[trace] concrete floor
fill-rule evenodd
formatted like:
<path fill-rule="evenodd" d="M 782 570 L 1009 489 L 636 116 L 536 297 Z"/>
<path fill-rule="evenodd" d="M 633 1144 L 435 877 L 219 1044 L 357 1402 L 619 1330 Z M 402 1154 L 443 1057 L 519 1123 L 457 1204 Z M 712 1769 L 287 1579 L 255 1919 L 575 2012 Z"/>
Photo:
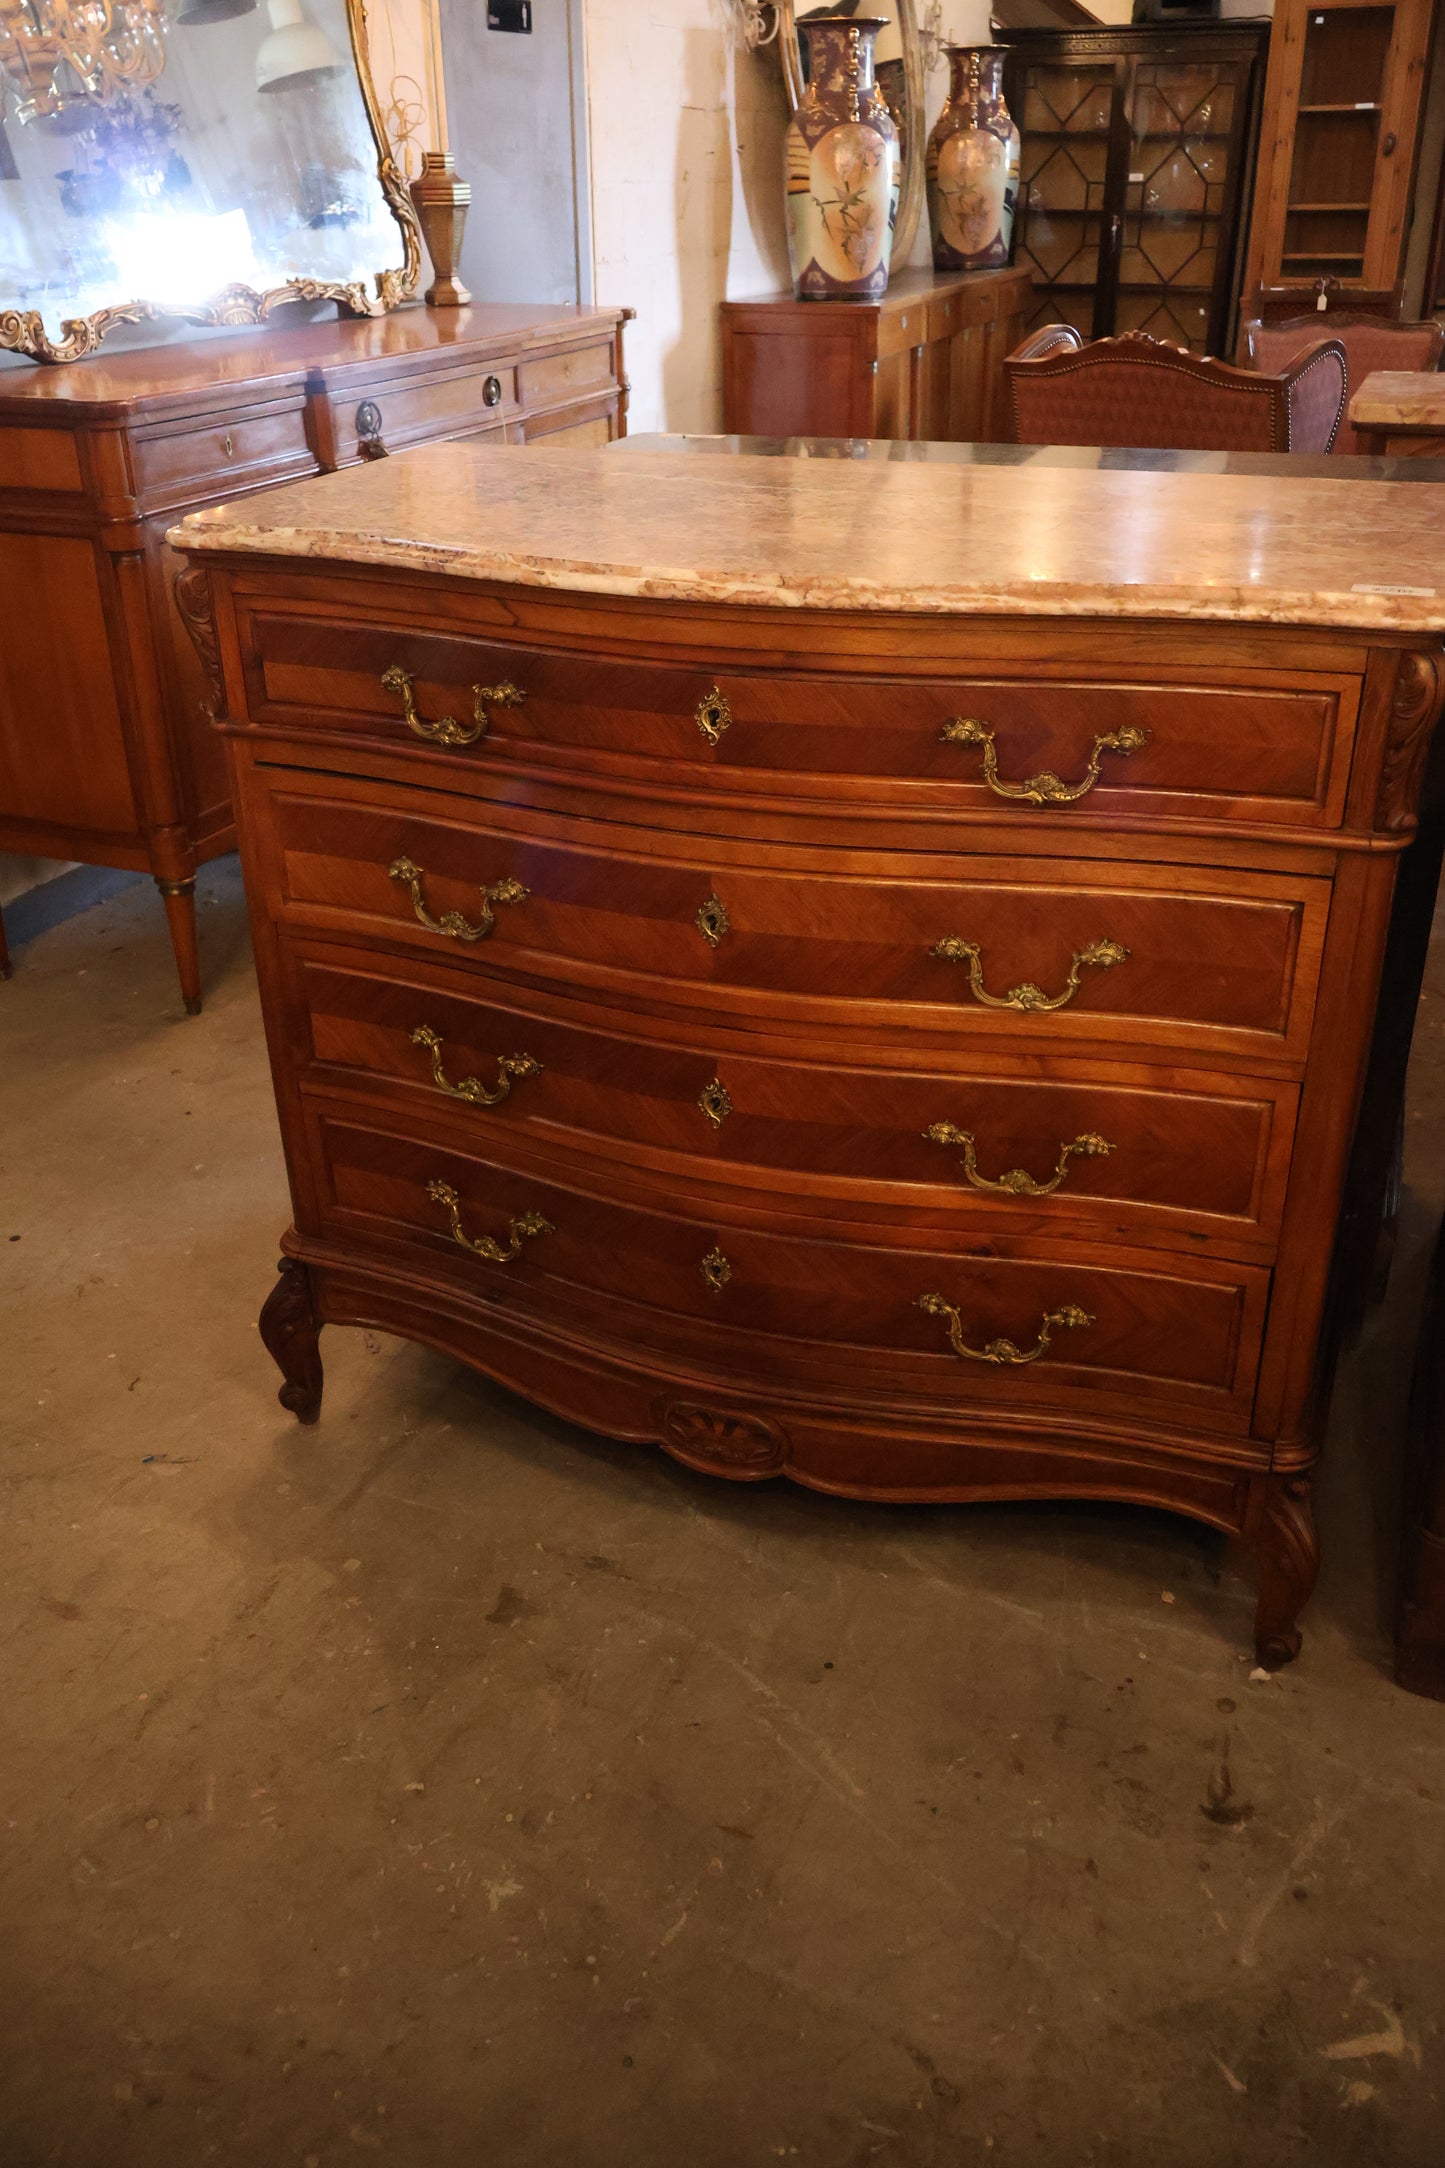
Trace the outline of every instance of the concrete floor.
<path fill-rule="evenodd" d="M 863 2168 L 1337 2164 L 1435 2168 L 1445 2154 L 1445 1708 L 1402 1695 L 1387 1676 L 1392 1497 L 1408 1335 L 1444 1166 L 1416 1148 L 1445 1131 L 1445 955 L 1420 1036 L 1408 1206 L 1391 1298 L 1341 1376 L 1325 1499 L 1326 1565 L 1300 1664 L 1274 1680 L 1250 1676 L 1248 1575 L 1219 1540 L 1179 1520 L 1127 1510 L 867 1508 L 695 1479 L 660 1455 L 591 1440 L 414 1346 L 331 1328 L 323 1422 L 308 1433 L 282 1414 L 254 1325 L 287 1209 L 236 873 L 225 863 L 202 881 L 207 1012 L 182 1018 L 159 909 L 143 886 L 28 944 L 1 996 L 0 1255 L 6 1300 L 0 1782 L 0 2168 L 192 2168 L 205 2161 L 326 2168 L 376 2155 L 406 2168 Z"/>

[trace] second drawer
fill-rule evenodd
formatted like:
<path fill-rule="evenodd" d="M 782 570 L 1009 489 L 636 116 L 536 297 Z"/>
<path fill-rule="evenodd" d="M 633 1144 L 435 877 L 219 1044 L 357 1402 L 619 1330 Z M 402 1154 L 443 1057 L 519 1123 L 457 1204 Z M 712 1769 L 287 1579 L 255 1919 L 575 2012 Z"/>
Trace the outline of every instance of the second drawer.
<path fill-rule="evenodd" d="M 767 1192 L 773 1207 L 888 1223 L 905 1213 L 913 1224 L 1084 1227 L 1101 1238 L 1194 1247 L 1206 1241 L 1223 1253 L 1268 1258 L 1281 1220 L 1298 1088 L 1291 1083 L 1140 1066 L 1128 1072 L 1053 1056 L 1042 1075 L 982 1049 L 944 1071 L 900 1059 L 865 1066 L 855 1055 L 799 1062 L 790 1046 L 741 1033 L 617 1018 L 568 997 L 490 987 L 457 970 L 288 937 L 282 947 L 298 1064 L 326 1088 L 362 1088 L 455 1121 L 460 1138 L 479 1140 L 501 1132 L 691 1182 Z"/>

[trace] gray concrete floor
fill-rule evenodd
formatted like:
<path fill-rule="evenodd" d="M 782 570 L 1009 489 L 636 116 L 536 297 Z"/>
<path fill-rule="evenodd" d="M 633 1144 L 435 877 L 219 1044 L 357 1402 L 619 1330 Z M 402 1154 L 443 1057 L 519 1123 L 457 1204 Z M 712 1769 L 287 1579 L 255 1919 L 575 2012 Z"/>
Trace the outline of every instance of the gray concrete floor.
<path fill-rule="evenodd" d="M 1416 1063 L 1410 1193 L 1391 1297 L 1341 1375 L 1324 1501 L 1328 1551 L 1300 1665 L 1272 1680 L 1250 1676 L 1248 1573 L 1208 1531 L 1141 1511 L 869 1508 L 694 1479 L 659 1455 L 589 1439 L 412 1345 L 332 1328 L 323 1422 L 306 1432 L 281 1413 L 255 1327 L 287 1208 L 236 873 L 223 864 L 202 881 L 207 1012 L 182 1018 L 159 908 L 137 888 L 30 943 L 0 998 L 5 1570 L 0 1579 L 0 2168 L 188 2168 L 204 2163 L 530 2168 L 942 2168 L 1316 2163 L 1431 2168 L 1445 2155 L 1445 1708 L 1402 1695 L 1387 1676 L 1393 1497 L 1407 1342 L 1444 1167 L 1419 1147 L 1445 1135 L 1445 968 L 1436 969 Z"/>

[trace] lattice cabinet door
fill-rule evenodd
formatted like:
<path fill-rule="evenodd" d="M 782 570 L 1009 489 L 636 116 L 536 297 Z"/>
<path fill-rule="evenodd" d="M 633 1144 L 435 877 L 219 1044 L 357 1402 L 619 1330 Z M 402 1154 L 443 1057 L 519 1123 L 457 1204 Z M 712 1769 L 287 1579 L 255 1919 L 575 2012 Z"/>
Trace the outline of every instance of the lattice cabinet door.
<path fill-rule="evenodd" d="M 1089 31 L 1004 34 L 1011 49 L 1005 89 L 1023 138 L 1015 261 L 1031 273 L 1035 292 L 1028 327 L 1067 321 L 1088 338 L 1136 328 L 1204 354 L 1229 352 L 1238 279 L 1243 181 L 1254 148 L 1266 26 L 1135 26 Z"/>
<path fill-rule="evenodd" d="M 1223 355 L 1229 350 L 1233 260 L 1229 242 L 1235 226 L 1244 157 L 1252 64 L 1249 60 L 1168 56 L 1135 58 L 1126 91 L 1128 148 L 1113 330 L 1140 330 L 1197 352 Z"/>

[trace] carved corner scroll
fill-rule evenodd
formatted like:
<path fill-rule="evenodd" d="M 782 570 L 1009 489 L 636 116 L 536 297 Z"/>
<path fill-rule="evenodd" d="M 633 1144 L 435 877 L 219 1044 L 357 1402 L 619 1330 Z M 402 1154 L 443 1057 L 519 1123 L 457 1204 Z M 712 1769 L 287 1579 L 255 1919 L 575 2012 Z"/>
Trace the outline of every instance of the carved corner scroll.
<path fill-rule="evenodd" d="M 209 572 L 202 566 L 189 564 L 174 577 L 173 592 L 178 612 L 198 656 L 210 696 L 201 706 L 206 717 L 212 723 L 225 714 L 225 688 Z"/>
<path fill-rule="evenodd" d="M 706 1408 L 690 1402 L 660 1403 L 657 1409 L 662 1445 L 676 1459 L 701 1472 L 741 1481 L 765 1479 L 783 1472 L 788 1456 L 787 1439 L 776 1425 L 756 1414 Z"/>
<path fill-rule="evenodd" d="M 1375 827 L 1392 833 L 1413 828 L 1434 729 L 1445 695 L 1445 670 L 1439 653 L 1404 652 L 1400 659 L 1381 774 Z"/>

